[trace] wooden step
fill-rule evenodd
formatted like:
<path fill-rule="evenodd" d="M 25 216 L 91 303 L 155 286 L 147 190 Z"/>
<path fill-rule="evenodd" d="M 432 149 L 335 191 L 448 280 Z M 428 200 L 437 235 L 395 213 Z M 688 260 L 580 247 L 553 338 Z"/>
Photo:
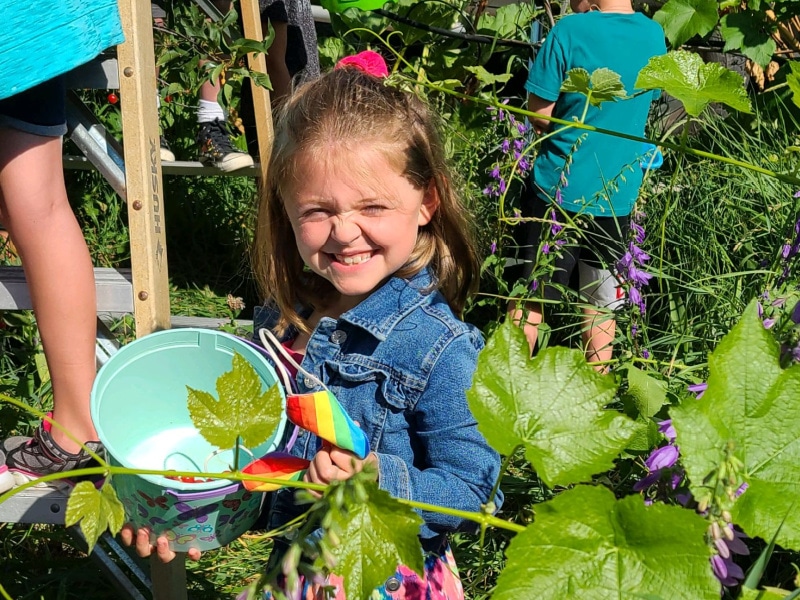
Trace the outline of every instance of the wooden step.
<path fill-rule="evenodd" d="M 172 162 L 162 162 L 162 175 L 171 175 L 208 176 L 240 176 L 253 177 L 260 175 L 260 167 L 257 162 L 254 166 L 231 172 L 226 172 L 212 166 L 208 166 L 198 161 L 176 161 Z M 80 170 L 90 170 L 94 169 L 93 164 L 84 156 L 65 155 L 63 158 L 63 165 L 65 169 Z"/>
<path fill-rule="evenodd" d="M 99 313 L 108 313 L 112 315 L 119 315 L 133 312 L 133 298 L 131 273 L 130 269 L 95 268 L 94 272 L 97 292 L 97 309 Z M 0 310 L 32 310 L 32 304 L 23 269 L 17 266 L 0 266 Z"/>

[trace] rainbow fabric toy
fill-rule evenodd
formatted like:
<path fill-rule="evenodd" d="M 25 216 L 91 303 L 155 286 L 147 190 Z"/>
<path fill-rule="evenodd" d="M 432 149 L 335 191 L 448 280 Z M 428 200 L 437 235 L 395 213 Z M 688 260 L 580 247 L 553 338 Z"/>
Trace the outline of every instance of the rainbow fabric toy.
<path fill-rule="evenodd" d="M 310 462 L 305 459 L 295 457 L 285 453 L 275 452 L 267 454 L 263 457 L 252 462 L 243 469 L 242 473 L 289 481 L 296 481 L 301 479 Z M 250 492 L 267 492 L 274 491 L 282 487 L 282 484 L 250 480 L 245 480 L 241 483 Z"/>
<path fill-rule="evenodd" d="M 370 452 L 369 443 L 363 431 L 352 421 L 334 395 L 328 390 L 306 394 L 287 395 L 287 418 L 294 424 L 313 433 L 322 439 L 342 449 L 352 452 L 361 459 L 365 459 Z M 252 462 L 243 469 L 242 473 L 290 481 L 300 480 L 311 462 L 280 452 L 274 452 Z M 249 491 L 267 492 L 279 489 L 283 485 L 256 481 L 244 480 L 243 485 Z"/>
<path fill-rule="evenodd" d="M 369 443 L 364 433 L 349 417 L 333 394 L 328 390 L 306 394 L 291 395 L 287 396 L 287 417 L 294 424 L 315 434 L 322 439 L 342 449 L 353 452 L 360 459 L 365 459 L 369 453 Z"/>

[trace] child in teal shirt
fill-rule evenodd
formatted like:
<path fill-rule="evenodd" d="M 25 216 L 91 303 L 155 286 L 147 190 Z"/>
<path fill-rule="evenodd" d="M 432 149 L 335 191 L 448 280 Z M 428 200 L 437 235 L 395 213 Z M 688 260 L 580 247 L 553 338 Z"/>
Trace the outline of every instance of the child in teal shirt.
<path fill-rule="evenodd" d="M 522 204 L 522 216 L 536 220 L 526 221 L 517 228 L 516 237 L 522 264 L 515 276 L 529 279 L 542 241 L 542 220 L 561 213 L 593 215 L 577 244 L 561 246 L 551 281 L 566 287 L 575 268 L 579 269 L 582 292 L 593 307 L 584 308 L 583 342 L 588 360 L 605 361 L 611 358 L 611 345 L 615 331 L 615 321 L 599 309 L 614 309 L 625 300 L 618 276 L 608 268 L 623 256 L 628 229 L 628 220 L 643 178 L 638 164 L 642 153 L 642 143 L 552 123 L 544 119 L 532 119 L 536 133 L 555 132 L 542 142 L 533 168 L 531 184 Z M 633 10 L 630 0 L 570 0 L 576 14 L 561 19 L 546 38 L 530 70 L 526 85 L 529 111 L 569 121 L 582 119 L 587 97 L 578 93 L 561 93 L 561 87 L 571 69 L 581 68 L 590 73 L 605 67 L 619 74 L 629 98 L 588 107 L 584 123 L 605 129 L 642 137 L 650 105 L 659 92 L 635 93 L 635 82 L 639 72 L 651 58 L 666 53 L 664 34 L 659 24 Z M 543 316 L 541 303 L 511 304 L 509 308 L 511 318 L 522 325 L 532 351 Z M 559 294 L 553 286 L 545 285 L 544 298 L 558 300 Z M 558 205 L 554 213 L 549 210 L 552 202 Z"/>

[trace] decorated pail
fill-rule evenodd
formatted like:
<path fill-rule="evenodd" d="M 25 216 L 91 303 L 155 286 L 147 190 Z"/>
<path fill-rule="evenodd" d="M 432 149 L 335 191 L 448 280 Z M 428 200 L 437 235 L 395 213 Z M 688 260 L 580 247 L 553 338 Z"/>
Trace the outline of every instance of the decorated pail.
<path fill-rule="evenodd" d="M 187 386 L 216 395 L 216 378 L 231 370 L 234 351 L 244 357 L 260 376 L 263 393 L 277 382 L 276 374 L 264 355 L 244 340 L 228 334 L 207 329 L 186 328 L 162 331 L 141 338 L 123 347 L 111 357 L 98 373 L 91 394 L 91 414 L 100 439 L 109 454 L 111 463 L 128 468 L 216 473 L 230 471 L 234 461 L 234 450 L 214 448 L 194 427 L 189 413 Z M 167 535 L 172 550 L 184 552 L 191 548 L 208 550 L 231 542 L 253 525 L 260 511 L 263 494 L 248 493 L 239 483 L 223 479 L 189 482 L 159 475 L 114 475 L 111 482 L 125 508 L 126 520 L 138 527 L 147 526 L 155 535 Z M 284 409 L 281 421 L 269 439 L 258 447 L 239 452 L 239 468 L 258 457 L 276 449 L 285 428 L 285 395 L 279 385 Z"/>

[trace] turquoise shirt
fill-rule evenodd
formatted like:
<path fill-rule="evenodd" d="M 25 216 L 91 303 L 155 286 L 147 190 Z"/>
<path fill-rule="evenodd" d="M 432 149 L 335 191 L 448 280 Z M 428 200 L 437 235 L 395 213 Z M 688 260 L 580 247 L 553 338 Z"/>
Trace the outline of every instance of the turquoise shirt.
<path fill-rule="evenodd" d="M 560 88 L 570 69 L 582 68 L 591 73 L 597 69 L 605 67 L 619 74 L 628 96 L 636 91 L 634 85 L 639 72 L 652 57 L 666 52 L 663 30 L 660 25 L 640 13 L 625 14 L 594 12 L 566 16 L 558 22 L 544 42 L 529 73 L 525 90 L 543 99 L 556 102 L 552 116 L 569 121 L 581 119 L 587 98 L 581 93 L 561 93 Z M 553 135 L 541 143 L 532 174 L 533 181 L 553 200 L 559 187 L 563 208 L 571 212 L 610 217 L 630 214 L 642 181 L 639 159 L 642 153 L 642 143 L 553 124 Z M 642 137 L 651 102 L 658 97 L 658 90 L 624 100 L 604 103 L 599 107 L 590 106 L 584 123 L 601 128 Z M 571 154 L 572 160 L 567 172 L 565 168 L 566 158 Z M 567 183 L 562 183 L 562 171 Z"/>
<path fill-rule="evenodd" d="M 0 38 L 0 99 L 15 95 L 89 61 L 107 48 L 123 41 L 120 19 L 116 0 L 7 0 L 0 5 L 0 22 L 4 31 Z"/>

